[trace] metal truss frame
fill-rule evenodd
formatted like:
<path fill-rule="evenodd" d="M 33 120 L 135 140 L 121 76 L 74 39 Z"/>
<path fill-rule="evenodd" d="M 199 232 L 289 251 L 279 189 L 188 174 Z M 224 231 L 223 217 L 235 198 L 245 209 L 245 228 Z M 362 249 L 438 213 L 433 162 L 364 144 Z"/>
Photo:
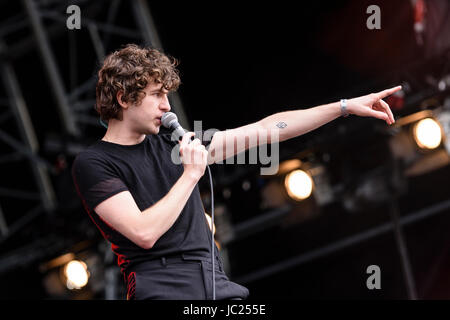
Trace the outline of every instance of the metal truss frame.
<path fill-rule="evenodd" d="M 86 94 L 96 85 L 96 75 L 85 79 L 77 87 L 77 59 L 73 53 L 77 48 L 74 32 L 65 28 L 66 8 L 69 4 L 65 2 L 48 0 L 21 0 L 22 10 L 0 24 L 0 67 L 1 81 L 6 97 L 0 97 L 0 124 L 13 120 L 17 130 L 12 133 L 0 127 L 0 141 L 12 148 L 12 152 L 0 154 L 0 172 L 3 165 L 19 161 L 27 160 L 32 170 L 32 178 L 38 189 L 34 192 L 12 189 L 0 186 L 0 196 L 34 202 L 35 206 L 12 223 L 8 223 L 4 210 L 0 203 L 0 246 L 13 235 L 22 230 L 40 215 L 54 212 L 60 207 L 50 177 L 55 171 L 53 165 L 39 155 L 40 147 L 27 104 L 23 95 L 14 66 L 15 61 L 31 49 L 37 49 L 45 71 L 46 79 L 51 88 L 62 129 L 61 135 L 72 137 L 82 141 L 84 125 L 100 126 L 98 118 L 89 114 L 95 102 L 95 98 Z M 127 7 L 136 22 L 136 30 L 115 25 L 120 5 L 125 3 L 121 0 L 101 1 L 74 0 L 69 3 L 80 6 L 82 27 L 87 29 L 99 65 L 106 55 L 105 49 L 112 41 L 126 38 L 128 42 L 134 42 L 163 50 L 150 10 L 145 0 L 133 0 Z M 53 245 L 42 253 L 42 241 L 37 241 L 0 256 L 0 272 L 6 272 L 19 265 L 35 261 L 51 251 L 61 250 L 61 246 Z M 60 67 L 50 44 L 51 40 L 57 39 L 69 31 L 69 69 L 70 88 L 65 87 Z M 186 128 L 190 128 L 181 100 L 177 92 L 169 98 L 173 109 L 178 115 L 180 123 Z M 7 44 L 6 38 L 13 33 L 23 34 L 12 43 Z M 103 10 L 107 10 L 106 21 L 101 21 L 97 18 Z M 80 150 L 73 146 L 64 146 L 65 150 Z M 29 29 L 31 33 L 19 33 Z M 110 288 L 105 288 L 105 292 L 111 292 Z M 113 298 L 110 293 L 107 298 Z"/>

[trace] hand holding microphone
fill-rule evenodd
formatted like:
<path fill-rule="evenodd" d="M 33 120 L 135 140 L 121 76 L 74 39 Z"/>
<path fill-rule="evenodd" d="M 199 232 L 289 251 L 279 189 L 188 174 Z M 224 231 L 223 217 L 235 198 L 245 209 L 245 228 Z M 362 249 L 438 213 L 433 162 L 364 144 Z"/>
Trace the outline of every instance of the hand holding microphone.
<path fill-rule="evenodd" d="M 199 139 L 190 140 L 196 134 L 193 132 L 186 132 L 178 122 L 177 116 L 171 112 L 166 112 L 161 119 L 162 125 L 167 128 L 173 130 L 173 134 L 175 134 L 179 141 L 180 145 L 180 151 L 181 159 L 185 172 L 191 175 L 194 179 L 199 180 L 204 174 L 207 163 L 208 152 Z"/>

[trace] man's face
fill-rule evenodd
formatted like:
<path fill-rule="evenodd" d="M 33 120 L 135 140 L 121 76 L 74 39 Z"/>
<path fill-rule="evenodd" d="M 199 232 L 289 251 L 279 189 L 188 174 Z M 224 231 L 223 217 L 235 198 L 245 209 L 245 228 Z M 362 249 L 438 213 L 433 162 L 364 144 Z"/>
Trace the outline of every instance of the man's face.
<path fill-rule="evenodd" d="M 164 113 L 170 111 L 170 105 L 168 99 L 168 91 L 162 87 L 162 84 L 152 82 L 143 90 L 146 94 L 140 105 L 130 105 L 123 113 L 124 118 L 135 131 L 144 134 L 158 134 L 161 124 L 161 118 Z"/>

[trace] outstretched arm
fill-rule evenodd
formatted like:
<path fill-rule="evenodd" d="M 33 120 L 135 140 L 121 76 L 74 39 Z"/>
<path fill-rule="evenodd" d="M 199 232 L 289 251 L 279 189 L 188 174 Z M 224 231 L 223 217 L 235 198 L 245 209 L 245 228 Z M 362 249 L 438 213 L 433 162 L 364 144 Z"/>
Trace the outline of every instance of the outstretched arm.
<path fill-rule="evenodd" d="M 328 104 L 322 105 L 311 108 L 277 113 L 269 116 L 257 122 L 244 126 L 229 130 L 216 132 L 211 142 L 209 149 L 208 163 L 213 163 L 224 159 L 261 144 L 262 143 L 271 143 L 271 131 L 277 131 L 278 141 L 284 141 L 296 137 L 314 130 L 331 121 L 341 116 L 342 113 L 340 101 Z M 363 96 L 347 100 L 347 113 L 364 117 L 372 117 L 386 121 L 389 125 L 394 123 L 395 120 L 389 106 L 383 99 L 401 89 L 401 85 L 377 93 L 373 93 Z"/>

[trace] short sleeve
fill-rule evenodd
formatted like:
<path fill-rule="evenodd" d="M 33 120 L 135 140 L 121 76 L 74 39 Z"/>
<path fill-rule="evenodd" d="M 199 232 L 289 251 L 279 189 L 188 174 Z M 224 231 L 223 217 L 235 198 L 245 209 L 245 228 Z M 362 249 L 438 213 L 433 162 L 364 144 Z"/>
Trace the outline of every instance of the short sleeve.
<path fill-rule="evenodd" d="M 94 210 L 95 207 L 103 201 L 120 192 L 128 190 L 126 185 L 114 171 L 112 166 L 107 164 L 109 162 L 94 154 L 85 154 L 81 153 L 75 160 L 72 166 L 72 175 L 77 192 L 87 209 Z"/>

